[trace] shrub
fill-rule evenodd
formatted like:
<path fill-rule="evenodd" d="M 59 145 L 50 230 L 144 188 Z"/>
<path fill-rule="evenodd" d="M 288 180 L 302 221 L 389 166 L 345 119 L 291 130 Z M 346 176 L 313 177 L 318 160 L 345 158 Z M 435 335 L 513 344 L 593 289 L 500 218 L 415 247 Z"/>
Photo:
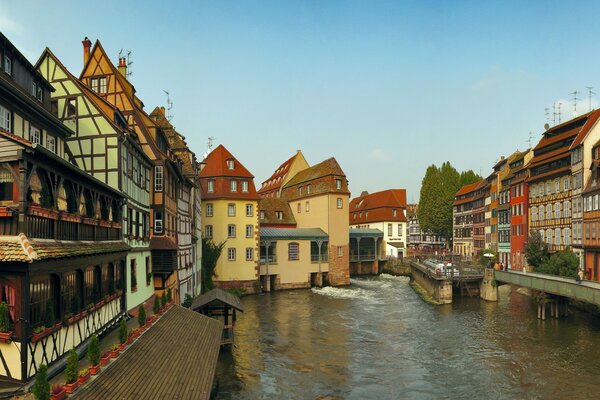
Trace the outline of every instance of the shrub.
<path fill-rule="evenodd" d="M 35 381 L 32 389 L 35 399 L 40 400 L 50 400 L 50 385 L 48 381 L 48 370 L 46 364 L 41 364 L 37 372 L 35 377 Z"/>
<path fill-rule="evenodd" d="M 167 291 L 167 303 L 171 303 L 172 299 L 172 292 L 170 288 Z"/>
<path fill-rule="evenodd" d="M 80 371 L 79 372 L 79 377 L 83 377 L 89 373 L 89 369 L 87 368 L 85 368 Z"/>
<path fill-rule="evenodd" d="M 71 384 L 77 381 L 78 375 L 78 356 L 75 349 L 71 349 L 68 354 L 67 363 L 65 371 L 65 377 L 68 384 Z"/>
<path fill-rule="evenodd" d="M 98 337 L 95 333 L 91 338 L 90 343 L 88 349 L 87 355 L 88 359 L 93 366 L 98 365 L 100 358 L 100 342 Z"/>
<path fill-rule="evenodd" d="M 190 308 L 193 302 L 193 298 L 188 292 L 187 294 L 186 292 L 184 301 L 182 305 L 183 307 Z"/>
<path fill-rule="evenodd" d="M 122 344 L 126 342 L 128 337 L 128 333 L 127 326 L 125 320 L 126 319 L 122 319 L 119 326 L 118 337 L 119 335 L 119 342 Z"/>
<path fill-rule="evenodd" d="M 138 323 L 140 327 L 144 325 L 146 322 L 146 314 L 145 309 L 143 305 L 140 305 L 138 311 Z"/>
<path fill-rule="evenodd" d="M 1 302 L 3 303 L 0 303 L 0 332 L 8 332 L 10 331 L 10 327 L 9 310 L 8 306 L 5 302 Z"/>
<path fill-rule="evenodd" d="M 47 304 L 45 314 L 45 325 L 48 329 L 49 328 L 53 327 L 55 321 L 54 306 L 53 304 L 50 300 Z"/>
<path fill-rule="evenodd" d="M 564 277 L 575 278 L 577 274 L 577 270 L 579 266 L 579 258 L 570 249 L 553 254 L 549 259 L 543 261 L 540 265 L 535 268 L 535 272 L 545 273 Z"/>
<path fill-rule="evenodd" d="M 161 307 L 165 307 L 167 304 L 167 298 L 166 291 L 163 291 L 161 298 Z"/>
<path fill-rule="evenodd" d="M 156 296 L 154 297 L 153 312 L 155 315 L 159 313 L 160 309 L 160 301 L 158 296 Z"/>

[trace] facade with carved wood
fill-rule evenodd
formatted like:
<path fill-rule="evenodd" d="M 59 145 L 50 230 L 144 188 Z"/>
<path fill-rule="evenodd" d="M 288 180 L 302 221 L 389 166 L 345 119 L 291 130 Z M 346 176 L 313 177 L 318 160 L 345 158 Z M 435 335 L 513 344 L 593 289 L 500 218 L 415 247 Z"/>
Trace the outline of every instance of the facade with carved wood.
<path fill-rule="evenodd" d="M 54 87 L 51 98 L 52 107 L 61 121 L 75 133 L 66 139 L 66 144 L 78 166 L 92 175 L 125 195 L 126 201 L 122 209 L 124 239 L 131 249 L 127 256 L 125 275 L 128 310 L 136 309 L 138 305 L 148 300 L 154 293 L 151 264 L 150 241 L 150 205 L 149 201 L 151 160 L 143 152 L 136 134 L 129 127 L 121 111 L 103 99 L 99 93 L 100 89 L 96 87 L 90 88 L 73 75 L 68 70 L 50 50 L 46 48 L 35 67 Z"/>
<path fill-rule="evenodd" d="M 124 266 L 130 247 L 121 240 L 121 213 L 124 196 L 117 190 L 77 167 L 66 141 L 76 133 L 56 117 L 51 101 L 53 87 L 0 32 L 0 115 L 0 231 L 3 235 L 0 239 L 0 296 L 9 308 L 10 332 L 0 332 L 0 376 L 11 381 L 27 381 L 34 376 L 40 364 L 48 364 L 52 369 L 71 347 L 78 347 L 95 333 L 101 333 L 116 323 L 125 314 Z"/>

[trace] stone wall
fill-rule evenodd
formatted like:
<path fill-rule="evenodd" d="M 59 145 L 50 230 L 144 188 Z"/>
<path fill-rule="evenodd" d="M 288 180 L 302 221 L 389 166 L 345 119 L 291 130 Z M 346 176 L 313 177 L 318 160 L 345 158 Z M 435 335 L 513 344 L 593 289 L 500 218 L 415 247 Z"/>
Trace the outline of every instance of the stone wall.
<path fill-rule="evenodd" d="M 329 281 L 331 286 L 344 286 L 350 284 L 350 273 L 349 250 L 349 245 L 343 246 L 329 246 Z M 342 256 L 338 256 L 338 247 L 342 247 Z"/>

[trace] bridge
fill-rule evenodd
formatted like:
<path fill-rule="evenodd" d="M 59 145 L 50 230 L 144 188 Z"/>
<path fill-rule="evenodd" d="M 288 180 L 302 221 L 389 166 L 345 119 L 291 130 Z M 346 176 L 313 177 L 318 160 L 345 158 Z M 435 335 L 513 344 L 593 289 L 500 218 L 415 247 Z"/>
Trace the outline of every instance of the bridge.
<path fill-rule="evenodd" d="M 540 296 L 538 296 L 538 318 L 545 319 L 546 308 L 546 304 L 550 305 L 551 316 L 556 317 L 566 316 L 567 312 L 567 299 L 573 299 L 600 306 L 600 282 L 584 281 L 577 283 L 575 279 L 545 274 L 535 273 L 524 273 L 520 271 L 500 271 L 496 270 L 494 273 L 495 280 L 499 283 L 504 283 L 529 288 L 540 292 Z"/>

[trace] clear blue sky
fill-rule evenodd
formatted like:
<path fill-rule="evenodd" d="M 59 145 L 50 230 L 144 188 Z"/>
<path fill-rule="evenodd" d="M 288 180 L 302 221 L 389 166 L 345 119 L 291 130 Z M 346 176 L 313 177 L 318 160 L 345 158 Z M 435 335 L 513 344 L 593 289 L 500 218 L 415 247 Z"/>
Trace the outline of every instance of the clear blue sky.
<path fill-rule="evenodd" d="M 519 1 L 416 1 L 412 2 L 342 1 L 113 1 L 89 2 L 0 0 L 0 29 L 33 63 L 47 45 L 76 76 L 82 69 L 82 38 L 99 39 L 115 63 L 120 49 L 133 50 L 132 81 L 148 111 L 165 103 L 164 89 L 171 91 L 175 126 L 186 137 L 192 150 L 202 156 L 209 135 L 230 149 L 255 176 L 258 185 L 299 148 L 311 164 L 335 155 L 348 177 L 352 194 L 400 187 L 408 189 L 408 200 L 416 201 L 426 166 L 448 160 L 459 169 L 472 169 L 486 176 L 497 158 L 528 146 L 529 131 L 537 142 L 546 121 L 544 109 L 559 101 L 563 101 L 563 121 L 573 113 L 569 93 L 592 85 L 600 93 L 600 52 L 598 48 L 600 3 L 541 2 L 524 5 Z M 588 111 L 587 93 L 582 93 L 578 111 Z"/>

